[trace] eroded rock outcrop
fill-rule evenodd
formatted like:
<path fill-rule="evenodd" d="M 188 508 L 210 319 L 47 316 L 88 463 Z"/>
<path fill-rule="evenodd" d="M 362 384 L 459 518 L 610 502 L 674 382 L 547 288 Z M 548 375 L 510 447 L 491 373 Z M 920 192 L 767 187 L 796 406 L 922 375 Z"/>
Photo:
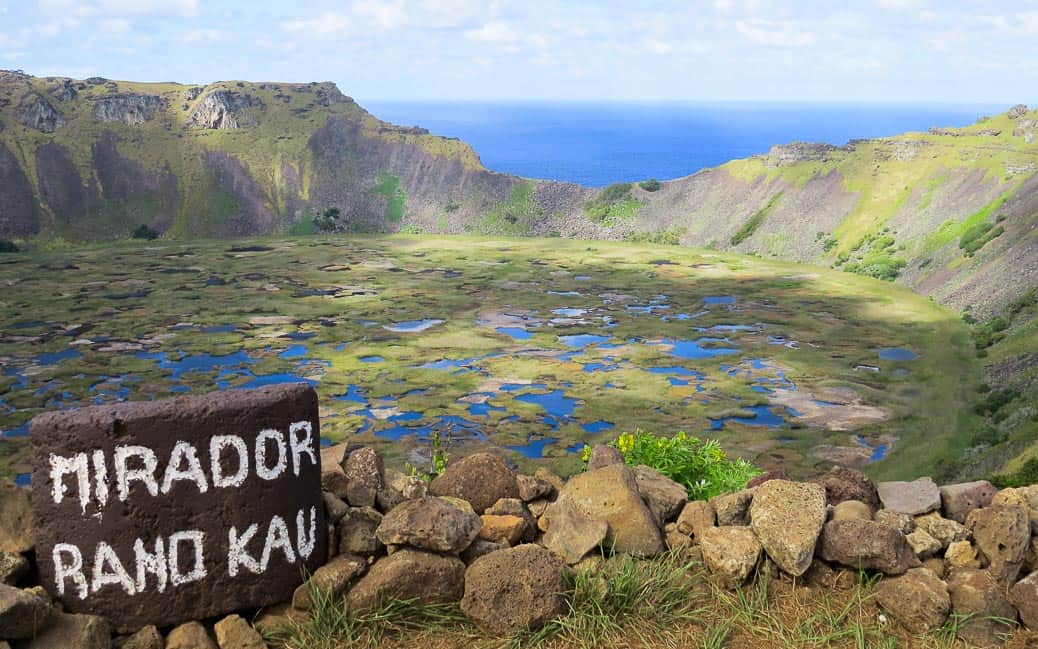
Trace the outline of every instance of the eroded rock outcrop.
<path fill-rule="evenodd" d="M 54 108 L 48 100 L 36 93 L 30 93 L 23 98 L 16 112 L 17 119 L 22 125 L 44 133 L 53 133 L 67 123 L 63 115 Z"/>
<path fill-rule="evenodd" d="M 190 116 L 188 122 L 191 126 L 207 129 L 232 130 L 254 126 L 258 123 L 258 116 L 255 111 L 261 106 L 259 100 L 249 95 L 226 90 L 216 90 L 203 97 Z"/>
<path fill-rule="evenodd" d="M 107 123 L 122 123 L 133 126 L 142 124 L 155 118 L 157 112 L 165 106 L 165 101 L 159 96 L 136 93 L 120 93 L 99 98 L 94 102 L 93 115 L 95 120 Z"/>

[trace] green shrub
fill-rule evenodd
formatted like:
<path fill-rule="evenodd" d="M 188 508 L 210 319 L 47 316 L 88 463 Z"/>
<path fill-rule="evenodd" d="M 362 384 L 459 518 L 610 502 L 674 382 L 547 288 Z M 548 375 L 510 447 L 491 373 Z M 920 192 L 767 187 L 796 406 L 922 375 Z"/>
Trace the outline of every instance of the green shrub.
<path fill-rule="evenodd" d="M 19 252 L 18 246 L 13 242 L 9 240 L 5 239 L 0 239 L 0 253 L 14 253 Z"/>
<path fill-rule="evenodd" d="M 783 192 L 779 192 L 770 199 L 767 204 L 750 217 L 739 229 L 731 239 L 731 245 L 735 246 L 747 239 L 757 230 L 764 221 L 767 216 L 773 209 Z"/>
<path fill-rule="evenodd" d="M 418 224 L 411 223 L 403 225 L 398 231 L 403 234 L 408 234 L 417 235 L 424 234 L 424 229 Z"/>
<path fill-rule="evenodd" d="M 959 246 L 964 252 L 966 256 L 972 256 L 985 245 L 1005 232 L 1002 226 L 995 226 L 989 222 L 982 222 L 966 230 L 962 235 L 959 242 Z"/>
<path fill-rule="evenodd" d="M 604 188 L 596 197 L 586 202 L 584 206 L 584 211 L 590 220 L 610 226 L 620 219 L 632 217 L 642 203 L 630 195 L 632 187 L 631 183 L 617 183 Z"/>
<path fill-rule="evenodd" d="M 686 233 L 687 228 L 680 227 L 676 227 L 665 230 L 655 231 L 638 231 L 625 234 L 624 241 L 639 243 L 648 243 L 666 245 L 679 245 L 681 237 Z"/>
<path fill-rule="evenodd" d="M 153 240 L 159 237 L 160 235 L 156 230 L 145 224 L 141 224 L 133 231 L 131 236 L 136 239 Z"/>
<path fill-rule="evenodd" d="M 1012 473 L 995 475 L 991 477 L 991 482 L 1000 488 L 1017 487 L 1023 487 L 1038 484 L 1038 458 L 1030 458 L 1023 464 L 1021 468 Z"/>
<path fill-rule="evenodd" d="M 318 232 L 335 232 L 344 226 L 344 222 L 341 218 L 341 212 L 339 208 L 335 207 L 331 207 L 326 209 L 323 213 L 314 217 L 313 222 L 313 229 Z"/>
<path fill-rule="evenodd" d="M 720 494 L 745 488 L 747 481 L 760 474 L 760 470 L 743 460 L 729 458 L 716 440 L 701 440 L 681 432 L 670 438 L 640 431 L 622 434 L 609 444 L 622 453 L 627 464 L 633 466 L 644 465 L 654 469 L 685 487 L 693 500 L 707 499 Z M 585 447 L 584 458 L 586 462 L 590 454 L 590 447 Z"/>
<path fill-rule="evenodd" d="M 660 182 L 654 178 L 648 180 L 640 182 L 639 187 L 645 191 L 650 192 L 655 192 L 659 190 L 661 186 Z"/>

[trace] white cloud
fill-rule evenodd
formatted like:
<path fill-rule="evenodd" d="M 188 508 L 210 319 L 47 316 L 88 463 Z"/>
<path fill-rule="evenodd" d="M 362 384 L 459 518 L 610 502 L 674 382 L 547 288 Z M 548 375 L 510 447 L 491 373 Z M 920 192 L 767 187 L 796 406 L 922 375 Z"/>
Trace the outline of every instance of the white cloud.
<path fill-rule="evenodd" d="M 280 26 L 286 31 L 321 40 L 363 40 L 373 35 L 379 35 L 407 29 L 420 30 L 458 29 L 475 26 L 482 18 L 496 13 L 496 2 L 489 6 L 476 0 L 354 0 L 343 11 L 327 11 L 313 18 L 285 21 Z"/>
<path fill-rule="evenodd" d="M 815 42 L 815 35 L 811 32 L 801 30 L 799 26 L 791 22 L 781 22 L 759 19 L 755 19 L 750 21 L 740 20 L 736 22 L 736 31 L 747 40 L 753 43 L 770 47 L 788 48 L 809 46 Z"/>
<path fill-rule="evenodd" d="M 875 0 L 875 4 L 881 8 L 901 11 L 905 10 L 914 9 L 925 4 L 925 0 Z"/>
<path fill-rule="evenodd" d="M 470 40 L 498 45 L 513 45 L 519 42 L 520 38 L 518 32 L 511 26 L 503 22 L 490 22 L 476 29 L 469 30 L 465 32 L 465 37 Z"/>
<path fill-rule="evenodd" d="M 177 15 L 188 17 L 197 15 L 199 5 L 198 0 L 100 0 L 99 8 L 109 15 L 128 16 L 169 15 Z"/>
<path fill-rule="evenodd" d="M 124 18 L 111 18 L 100 21 L 99 25 L 102 30 L 103 31 L 110 34 L 124 34 L 130 31 L 132 27 L 130 21 Z"/>

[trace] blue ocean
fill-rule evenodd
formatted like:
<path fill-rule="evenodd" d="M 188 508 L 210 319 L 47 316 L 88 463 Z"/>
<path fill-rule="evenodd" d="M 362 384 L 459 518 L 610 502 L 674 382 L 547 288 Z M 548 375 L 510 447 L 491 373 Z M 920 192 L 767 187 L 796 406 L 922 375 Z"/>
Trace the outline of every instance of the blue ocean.
<path fill-rule="evenodd" d="M 979 117 L 1004 111 L 1009 106 L 897 104 L 689 103 L 648 104 L 624 103 L 522 103 L 361 101 L 378 118 L 401 125 L 423 127 L 438 135 L 458 137 L 472 145 L 488 169 L 528 177 L 569 181 L 596 187 L 651 178 L 662 180 L 686 176 L 704 168 L 767 151 L 771 146 L 796 140 L 841 145 L 853 139 L 895 135 L 909 131 L 924 131 L 933 126 L 965 126 Z"/>

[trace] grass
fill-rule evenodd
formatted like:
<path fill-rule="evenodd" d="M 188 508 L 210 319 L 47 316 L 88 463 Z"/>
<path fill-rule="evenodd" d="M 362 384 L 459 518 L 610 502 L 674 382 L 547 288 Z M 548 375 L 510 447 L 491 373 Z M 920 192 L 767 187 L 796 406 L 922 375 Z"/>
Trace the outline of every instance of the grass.
<path fill-rule="evenodd" d="M 783 194 L 781 191 L 771 197 L 765 205 L 742 224 L 731 240 L 731 245 L 736 246 L 752 236 L 754 233 L 763 223 L 768 214 L 773 210 L 776 204 Z"/>
<path fill-rule="evenodd" d="M 962 647 L 957 632 L 975 620 L 967 616 L 952 615 L 941 629 L 925 635 L 912 635 L 885 616 L 873 599 L 878 577 L 848 573 L 823 583 L 772 577 L 766 564 L 759 569 L 752 582 L 735 591 L 717 587 L 695 554 L 683 549 L 675 549 L 644 562 L 623 555 L 596 559 L 569 572 L 565 594 L 568 612 L 540 629 L 509 637 L 493 637 L 481 632 L 466 621 L 455 605 L 422 606 L 411 602 L 392 602 L 362 617 L 351 614 L 342 601 L 316 595 L 313 619 L 292 621 L 275 636 L 285 649 L 396 648 L 421 646 L 433 649 L 468 647 L 475 649 L 590 649 L 712 647 L 783 649 L 815 648 Z"/>
<path fill-rule="evenodd" d="M 609 227 L 623 220 L 632 218 L 637 211 L 642 205 L 641 201 L 631 196 L 632 185 L 628 183 L 616 183 L 605 188 L 584 205 L 584 211 L 588 218 L 593 221 Z"/>

